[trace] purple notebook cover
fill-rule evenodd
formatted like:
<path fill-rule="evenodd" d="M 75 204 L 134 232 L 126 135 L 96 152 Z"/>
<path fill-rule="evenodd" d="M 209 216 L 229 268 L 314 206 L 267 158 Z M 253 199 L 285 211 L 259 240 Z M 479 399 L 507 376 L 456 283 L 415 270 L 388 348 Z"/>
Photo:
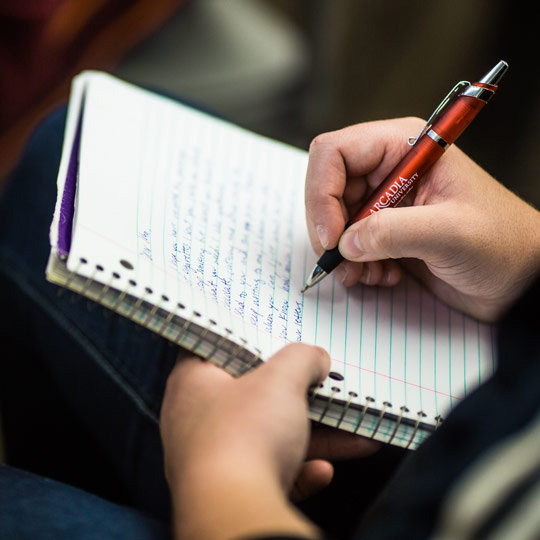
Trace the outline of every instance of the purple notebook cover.
<path fill-rule="evenodd" d="M 60 207 L 58 231 L 57 251 L 60 259 L 66 260 L 69 254 L 71 244 L 74 213 L 74 207 L 79 165 L 79 154 L 84 105 L 84 95 L 83 97 L 78 122 L 70 156 L 66 178 Z"/>

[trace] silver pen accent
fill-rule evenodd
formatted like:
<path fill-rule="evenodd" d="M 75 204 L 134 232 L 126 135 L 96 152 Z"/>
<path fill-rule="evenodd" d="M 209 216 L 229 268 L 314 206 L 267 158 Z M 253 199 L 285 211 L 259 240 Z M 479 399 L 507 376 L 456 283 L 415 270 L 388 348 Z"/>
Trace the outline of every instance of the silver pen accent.
<path fill-rule="evenodd" d="M 322 269 L 319 265 L 315 265 L 315 266 L 301 291 L 302 294 L 308 289 L 312 287 L 321 281 L 328 273 Z"/>

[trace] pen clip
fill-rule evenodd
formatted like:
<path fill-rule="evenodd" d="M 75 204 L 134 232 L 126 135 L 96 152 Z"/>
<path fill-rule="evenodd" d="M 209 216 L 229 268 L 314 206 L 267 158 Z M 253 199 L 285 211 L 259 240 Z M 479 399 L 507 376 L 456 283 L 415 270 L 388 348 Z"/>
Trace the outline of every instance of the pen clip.
<path fill-rule="evenodd" d="M 408 137 L 408 144 L 413 147 L 419 139 L 429 130 L 436 120 L 440 117 L 443 112 L 457 97 L 462 87 L 471 85 L 470 81 L 460 81 L 455 85 L 441 102 L 431 115 L 419 134 L 415 137 Z"/>

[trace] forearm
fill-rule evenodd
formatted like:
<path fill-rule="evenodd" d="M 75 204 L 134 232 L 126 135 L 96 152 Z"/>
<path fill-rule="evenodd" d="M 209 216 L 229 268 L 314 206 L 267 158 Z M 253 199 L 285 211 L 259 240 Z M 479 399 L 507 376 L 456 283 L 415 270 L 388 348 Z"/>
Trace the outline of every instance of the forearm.
<path fill-rule="evenodd" d="M 183 478 L 171 481 L 171 491 L 173 495 L 173 512 L 175 539 L 196 538 L 200 540 L 226 540 L 273 535 L 288 535 L 309 538 L 319 538 L 320 534 L 316 528 L 292 506 L 284 495 L 280 486 L 272 479 L 267 479 L 258 472 L 240 466 L 224 470 L 220 467 L 214 468 L 207 466 L 192 470 Z"/>

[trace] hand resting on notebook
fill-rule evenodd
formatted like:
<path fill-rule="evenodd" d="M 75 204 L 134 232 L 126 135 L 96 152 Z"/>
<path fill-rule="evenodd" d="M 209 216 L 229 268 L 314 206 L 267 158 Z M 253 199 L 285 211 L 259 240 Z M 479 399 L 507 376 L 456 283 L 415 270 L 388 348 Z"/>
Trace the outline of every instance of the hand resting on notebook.
<path fill-rule="evenodd" d="M 286 494 L 307 495 L 327 485 L 332 478 L 333 468 L 328 459 L 345 458 L 373 453 L 379 446 L 378 442 L 333 430 L 338 439 L 335 449 L 318 441 L 309 449 L 309 422 L 307 418 L 307 388 L 327 377 L 330 365 L 329 357 L 322 348 L 293 343 L 276 354 L 265 364 L 243 377 L 233 378 L 223 370 L 190 356 L 179 361 L 169 378 L 161 412 L 161 431 L 164 447 L 167 479 L 171 488 L 176 523 L 181 529 L 178 536 L 189 538 L 239 538 L 250 534 L 282 530 L 304 534 L 313 532 L 313 527 L 293 509 L 287 501 Z M 213 516 L 210 520 L 206 511 L 198 513 L 199 508 L 214 508 Z"/>
<path fill-rule="evenodd" d="M 403 265 L 415 273 L 435 294 L 450 305 L 483 320 L 494 321 L 521 294 L 540 267 L 540 213 L 506 189 L 455 146 L 449 148 L 400 207 L 384 209 L 352 225 L 342 234 L 347 217 L 359 208 L 366 195 L 379 184 L 408 150 L 407 137 L 419 132 L 424 123 L 415 117 L 359 124 L 315 137 L 310 148 L 305 197 L 308 229 L 313 247 L 318 254 L 339 244 L 341 253 L 347 260 L 335 270 L 337 276 L 347 287 L 359 282 L 371 285 L 394 286 L 400 279 Z"/>

